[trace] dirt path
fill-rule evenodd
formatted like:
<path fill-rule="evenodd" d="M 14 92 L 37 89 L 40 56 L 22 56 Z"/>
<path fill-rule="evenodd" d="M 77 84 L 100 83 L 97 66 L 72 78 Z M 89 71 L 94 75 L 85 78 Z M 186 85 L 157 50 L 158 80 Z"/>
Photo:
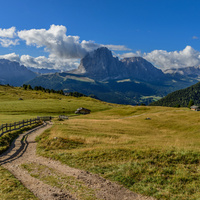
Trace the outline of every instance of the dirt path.
<path fill-rule="evenodd" d="M 37 156 L 36 153 L 36 146 L 35 137 L 41 134 L 45 130 L 51 127 L 51 124 L 47 124 L 40 127 L 22 134 L 11 146 L 9 150 L 0 156 L 0 163 L 3 167 L 7 169 L 18 179 L 23 183 L 23 185 L 33 192 L 36 197 L 43 200 L 69 200 L 84 199 L 84 197 L 81 197 L 73 193 L 66 189 L 61 189 L 55 186 L 51 186 L 47 184 L 35 177 L 31 176 L 29 172 L 21 166 L 22 164 L 33 163 L 38 165 L 45 166 L 49 169 L 54 169 L 60 173 L 66 176 L 73 177 L 77 180 L 82 182 L 84 186 L 94 191 L 94 198 L 89 199 L 118 200 L 153 200 L 153 198 L 147 197 L 142 196 L 132 192 L 121 186 L 111 182 L 97 175 L 94 175 L 88 172 L 66 166 L 57 161 Z M 53 176 L 52 171 L 46 170 L 49 176 Z M 62 181 L 59 183 L 62 184 Z"/>

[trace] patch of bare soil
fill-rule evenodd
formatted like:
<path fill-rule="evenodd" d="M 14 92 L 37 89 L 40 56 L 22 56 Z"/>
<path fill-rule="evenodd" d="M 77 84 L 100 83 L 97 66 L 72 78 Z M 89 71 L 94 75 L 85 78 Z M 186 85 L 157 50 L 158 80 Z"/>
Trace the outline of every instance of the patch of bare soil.
<path fill-rule="evenodd" d="M 77 169 L 64 165 L 59 162 L 36 155 L 36 144 L 35 140 L 36 136 L 40 135 L 43 131 L 51 127 L 51 124 L 46 124 L 27 132 L 23 134 L 13 142 L 9 150 L 0 156 L 0 163 L 3 167 L 7 169 L 18 179 L 23 183 L 23 185 L 33 192 L 36 197 L 43 200 L 72 200 L 81 199 L 83 200 L 88 199 L 117 200 L 153 200 L 154 198 L 150 197 L 146 197 L 132 192 L 125 188 L 117 184 L 103 178 L 97 175 L 92 174 L 86 171 L 81 170 Z M 35 176 L 31 176 L 31 172 L 23 167 L 21 166 L 24 164 L 30 164 L 33 163 L 37 164 L 47 168 L 41 176 L 46 177 L 48 172 L 48 177 L 52 177 L 56 175 L 54 171 L 48 169 L 53 169 L 60 174 L 62 174 L 66 177 L 72 177 L 83 184 L 83 187 L 88 189 L 94 191 L 93 197 L 86 197 L 77 192 L 72 191 L 74 186 L 71 186 L 72 190 L 66 187 L 57 187 L 63 185 L 63 178 L 60 178 L 60 183 L 53 186 Z"/>

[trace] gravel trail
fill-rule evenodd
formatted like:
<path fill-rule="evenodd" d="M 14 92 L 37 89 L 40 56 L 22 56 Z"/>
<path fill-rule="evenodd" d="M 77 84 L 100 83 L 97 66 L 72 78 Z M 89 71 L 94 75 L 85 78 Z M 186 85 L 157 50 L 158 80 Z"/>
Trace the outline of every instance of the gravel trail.
<path fill-rule="evenodd" d="M 12 144 L 10 148 L 5 153 L 0 155 L 0 165 L 9 170 L 17 179 L 21 181 L 24 186 L 33 192 L 35 196 L 42 200 L 79 200 L 77 199 L 85 200 L 74 193 L 72 193 L 66 189 L 61 189 L 57 187 L 48 185 L 36 178 L 31 176 L 28 171 L 21 167 L 22 164 L 33 163 L 44 166 L 54 169 L 58 171 L 66 176 L 73 177 L 77 180 L 82 182 L 86 186 L 94 191 L 95 190 L 94 199 L 109 200 L 155 200 L 151 197 L 146 197 L 135 193 L 130 191 L 123 187 L 117 184 L 107 180 L 97 175 L 92 174 L 86 171 L 81 170 L 77 169 L 64 165 L 59 162 L 36 155 L 36 145 L 35 138 L 47 129 L 51 127 L 51 124 L 43 124 L 43 125 L 25 133 L 20 135 Z"/>

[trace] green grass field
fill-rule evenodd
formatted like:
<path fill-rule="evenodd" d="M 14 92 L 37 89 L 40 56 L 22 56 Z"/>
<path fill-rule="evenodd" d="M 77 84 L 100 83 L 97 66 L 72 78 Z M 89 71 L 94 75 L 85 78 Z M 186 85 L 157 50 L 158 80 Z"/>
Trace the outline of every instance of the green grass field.
<path fill-rule="evenodd" d="M 191 111 L 185 108 L 145 107 L 119 106 L 115 106 L 111 109 L 94 113 L 86 116 L 82 116 L 63 121 L 55 121 L 52 129 L 47 131 L 40 136 L 37 140 L 39 142 L 38 149 L 38 154 L 58 160 L 70 166 L 87 170 L 100 175 L 111 180 L 116 181 L 135 192 L 161 199 L 200 199 L 200 169 L 199 164 L 200 152 L 200 137 L 199 132 L 200 128 L 200 113 Z"/>
<path fill-rule="evenodd" d="M 3 123 L 39 116 L 48 115 L 57 116 L 61 114 L 67 115 L 71 115 L 70 120 L 58 121 L 55 117 L 54 125 L 51 129 L 44 132 L 41 136 L 37 138 L 38 143 L 38 147 L 37 151 L 40 155 L 58 160 L 70 166 L 87 170 L 119 183 L 133 191 L 139 193 L 159 199 L 178 199 L 183 200 L 200 199 L 200 116 L 200 112 L 193 112 L 186 108 L 146 107 L 148 106 L 130 106 L 111 104 L 84 97 L 78 98 L 61 96 L 57 94 L 49 94 L 33 91 L 26 91 L 20 88 L 16 89 L 9 87 L 4 87 L 0 86 L 0 122 Z M 74 117 L 73 114 L 78 107 L 86 107 L 92 111 L 90 115 L 85 115 Z M 24 100 L 17 100 L 22 97 Z"/>
<path fill-rule="evenodd" d="M 86 107 L 94 112 L 97 111 L 111 109 L 112 105 L 107 103 L 103 103 L 97 100 L 90 98 L 83 97 L 79 98 L 73 97 L 67 97 L 59 94 L 47 93 L 40 91 L 25 90 L 22 88 L 16 88 L 8 86 L 0 86 L 0 124 L 5 123 L 9 123 L 26 119 L 33 118 L 39 116 L 44 116 L 49 115 L 53 116 L 64 115 L 72 115 L 77 108 L 82 107 Z M 24 100 L 19 100 L 21 98 Z"/>

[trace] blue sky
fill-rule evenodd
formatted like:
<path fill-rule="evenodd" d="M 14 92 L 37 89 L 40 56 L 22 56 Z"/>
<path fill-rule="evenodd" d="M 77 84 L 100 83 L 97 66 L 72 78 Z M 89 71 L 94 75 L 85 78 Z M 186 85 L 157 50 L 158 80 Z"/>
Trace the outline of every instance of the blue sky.
<path fill-rule="evenodd" d="M 0 14 L 0 37 L 1 41 L 0 50 L 0 55 L 11 60 L 15 60 L 27 65 L 35 67 L 43 67 L 69 69 L 78 66 L 79 61 L 87 51 L 93 50 L 99 46 L 106 45 L 112 50 L 114 54 L 120 57 L 138 55 L 142 56 L 151 62 L 156 66 L 162 69 L 173 67 L 186 67 L 192 65 L 200 65 L 200 28 L 199 24 L 200 18 L 200 1 L 196 0 L 117 0 L 83 0 L 18 0 L 7 0 L 1 1 Z M 56 30 L 62 29 L 62 35 L 56 35 L 55 38 L 49 37 L 58 43 L 60 38 L 62 41 L 62 45 L 49 44 L 49 41 L 43 42 L 47 38 L 52 25 L 56 26 Z M 74 51 L 70 53 L 70 49 L 73 42 L 76 42 L 76 47 L 81 49 L 76 55 Z M 86 46 L 80 43 L 83 41 L 88 41 Z M 74 36 L 78 36 L 75 41 L 70 41 Z M 15 30 L 11 31 L 10 27 L 15 27 Z M 39 30 L 34 33 L 33 29 Z M 7 34 L 13 32 L 12 36 Z M 27 31 L 20 34 L 17 33 Z M 69 39 L 69 35 L 73 37 Z"/>

